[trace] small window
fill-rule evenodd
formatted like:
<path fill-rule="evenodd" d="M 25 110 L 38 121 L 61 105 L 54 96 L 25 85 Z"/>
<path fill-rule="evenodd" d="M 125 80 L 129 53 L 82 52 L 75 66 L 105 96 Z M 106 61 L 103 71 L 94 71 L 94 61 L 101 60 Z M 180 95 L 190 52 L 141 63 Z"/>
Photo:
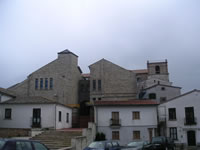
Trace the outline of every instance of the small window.
<path fill-rule="evenodd" d="M 166 97 L 160 97 L 160 102 L 165 102 L 166 101 Z"/>
<path fill-rule="evenodd" d="M 53 89 L 53 78 L 50 78 L 50 89 Z"/>
<path fill-rule="evenodd" d="M 35 90 L 38 90 L 38 78 L 36 78 L 35 81 Z"/>
<path fill-rule="evenodd" d="M 48 87 L 48 78 L 45 78 L 45 88 L 47 91 Z"/>
<path fill-rule="evenodd" d="M 43 89 L 43 78 L 40 78 L 40 89 Z"/>
<path fill-rule="evenodd" d="M 133 131 L 133 140 L 137 140 L 140 139 L 140 131 Z"/>
<path fill-rule="evenodd" d="M 98 80 L 98 91 L 101 91 L 101 80 Z"/>
<path fill-rule="evenodd" d="M 156 94 L 154 93 L 150 93 L 149 95 L 149 99 L 156 99 Z"/>
<path fill-rule="evenodd" d="M 112 139 L 115 140 L 119 140 L 120 138 L 119 131 L 112 131 Z"/>
<path fill-rule="evenodd" d="M 66 113 L 66 123 L 69 123 L 69 113 Z"/>
<path fill-rule="evenodd" d="M 101 98 L 98 98 L 98 100 L 101 100 Z"/>
<path fill-rule="evenodd" d="M 139 120 L 140 118 L 140 112 L 136 111 L 138 112 L 132 112 L 132 119 L 135 120 Z"/>
<path fill-rule="evenodd" d="M 170 138 L 174 140 L 177 140 L 177 128 L 175 127 L 171 127 L 170 130 Z"/>
<path fill-rule="evenodd" d="M 11 119 L 12 111 L 10 108 L 6 108 L 5 111 L 5 119 Z"/>
<path fill-rule="evenodd" d="M 93 101 L 97 100 L 95 99 L 97 98 L 93 98 Z"/>
<path fill-rule="evenodd" d="M 155 70 L 156 74 L 160 74 L 160 66 L 155 66 Z"/>
<path fill-rule="evenodd" d="M 96 89 L 96 80 L 93 80 L 93 91 L 97 90 Z"/>
<path fill-rule="evenodd" d="M 170 108 L 168 109 L 169 115 L 169 120 L 176 120 L 176 108 Z"/>
<path fill-rule="evenodd" d="M 63 121 L 62 120 L 62 113 L 63 112 L 59 111 L 59 122 Z"/>
<path fill-rule="evenodd" d="M 161 87 L 161 90 L 164 91 L 165 89 L 165 87 Z"/>

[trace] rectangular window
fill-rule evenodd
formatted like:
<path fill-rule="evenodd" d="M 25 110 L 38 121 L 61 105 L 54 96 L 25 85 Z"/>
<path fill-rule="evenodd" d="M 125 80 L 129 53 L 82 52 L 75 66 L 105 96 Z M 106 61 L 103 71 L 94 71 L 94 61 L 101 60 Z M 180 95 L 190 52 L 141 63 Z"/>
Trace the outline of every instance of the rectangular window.
<path fill-rule="evenodd" d="M 47 91 L 48 87 L 48 78 L 45 78 L 45 88 Z"/>
<path fill-rule="evenodd" d="M 101 80 L 98 80 L 98 91 L 101 91 Z"/>
<path fill-rule="evenodd" d="M 36 78 L 35 81 L 35 90 L 38 90 L 38 78 Z"/>
<path fill-rule="evenodd" d="M 170 108 L 168 109 L 169 115 L 169 120 L 176 120 L 176 108 Z"/>
<path fill-rule="evenodd" d="M 119 131 L 112 131 L 112 140 L 119 140 L 120 138 Z"/>
<path fill-rule="evenodd" d="M 53 78 L 50 78 L 50 89 L 53 89 Z"/>
<path fill-rule="evenodd" d="M 132 119 L 135 120 L 139 120 L 140 118 L 140 112 L 136 111 L 134 112 L 132 112 Z"/>
<path fill-rule="evenodd" d="M 66 113 L 66 123 L 69 123 L 69 113 Z"/>
<path fill-rule="evenodd" d="M 43 89 L 43 78 L 40 78 L 40 89 Z"/>
<path fill-rule="evenodd" d="M 177 128 L 176 127 L 172 127 L 168 129 L 171 129 L 169 130 L 170 132 L 170 138 L 174 140 L 177 140 Z"/>
<path fill-rule="evenodd" d="M 112 112 L 112 117 L 111 122 L 112 120 L 111 124 L 114 125 L 119 125 L 120 124 L 119 119 L 119 112 Z"/>
<path fill-rule="evenodd" d="M 194 108 L 192 107 L 185 107 L 185 124 L 187 125 L 191 125 L 196 124 L 194 114 Z"/>
<path fill-rule="evenodd" d="M 63 112 L 59 111 L 59 122 L 63 121 L 62 120 L 62 113 Z"/>
<path fill-rule="evenodd" d="M 10 108 L 6 108 L 5 111 L 5 119 L 11 119 L 12 111 Z"/>
<path fill-rule="evenodd" d="M 93 80 L 93 91 L 96 90 L 96 80 Z"/>
<path fill-rule="evenodd" d="M 133 140 L 135 140 L 138 139 L 136 140 L 140 139 L 140 131 L 133 131 Z"/>
<path fill-rule="evenodd" d="M 166 97 L 160 97 L 160 102 L 165 102 L 166 101 Z"/>

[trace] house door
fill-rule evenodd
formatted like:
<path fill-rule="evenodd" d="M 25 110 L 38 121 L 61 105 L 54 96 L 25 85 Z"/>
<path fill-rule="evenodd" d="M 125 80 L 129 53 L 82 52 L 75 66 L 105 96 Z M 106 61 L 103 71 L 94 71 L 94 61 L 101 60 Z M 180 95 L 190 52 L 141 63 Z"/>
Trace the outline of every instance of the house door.
<path fill-rule="evenodd" d="M 187 136 L 188 146 L 196 146 L 196 138 L 195 131 L 187 131 Z"/>
<path fill-rule="evenodd" d="M 35 109 L 34 107 L 33 112 L 32 123 L 32 127 L 35 128 L 40 128 L 41 126 L 41 109 Z"/>
<path fill-rule="evenodd" d="M 149 141 L 151 142 L 152 141 L 153 133 L 153 129 L 152 128 L 148 128 L 149 136 Z"/>

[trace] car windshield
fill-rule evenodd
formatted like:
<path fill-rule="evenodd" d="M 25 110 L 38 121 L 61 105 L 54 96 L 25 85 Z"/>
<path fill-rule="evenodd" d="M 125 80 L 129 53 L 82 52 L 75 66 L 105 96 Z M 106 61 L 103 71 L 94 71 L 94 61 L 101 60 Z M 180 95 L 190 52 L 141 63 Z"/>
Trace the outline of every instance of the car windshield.
<path fill-rule="evenodd" d="M 162 143 L 163 139 L 162 141 L 162 138 L 158 137 L 156 137 L 152 139 L 152 143 Z"/>
<path fill-rule="evenodd" d="M 93 142 L 87 147 L 94 148 L 104 148 L 104 143 L 102 142 Z"/>
<path fill-rule="evenodd" d="M 4 146 L 5 142 L 4 140 L 0 140 L 0 149 Z"/>
<path fill-rule="evenodd" d="M 132 142 L 127 145 L 128 146 L 134 147 L 138 147 L 143 146 L 144 141 L 143 143 L 143 141 L 140 141 L 136 142 Z"/>

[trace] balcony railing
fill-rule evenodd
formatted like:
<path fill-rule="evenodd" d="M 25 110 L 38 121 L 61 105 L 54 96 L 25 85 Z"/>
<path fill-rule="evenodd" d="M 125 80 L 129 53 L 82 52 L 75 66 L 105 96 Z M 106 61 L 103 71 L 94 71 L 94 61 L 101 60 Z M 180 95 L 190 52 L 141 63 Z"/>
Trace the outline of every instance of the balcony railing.
<path fill-rule="evenodd" d="M 120 127 L 121 125 L 121 119 L 110 119 L 110 126 L 113 127 Z"/>
<path fill-rule="evenodd" d="M 193 118 L 185 118 L 184 120 L 184 124 L 187 125 L 196 125 L 197 123 L 197 118 L 195 117 Z"/>

